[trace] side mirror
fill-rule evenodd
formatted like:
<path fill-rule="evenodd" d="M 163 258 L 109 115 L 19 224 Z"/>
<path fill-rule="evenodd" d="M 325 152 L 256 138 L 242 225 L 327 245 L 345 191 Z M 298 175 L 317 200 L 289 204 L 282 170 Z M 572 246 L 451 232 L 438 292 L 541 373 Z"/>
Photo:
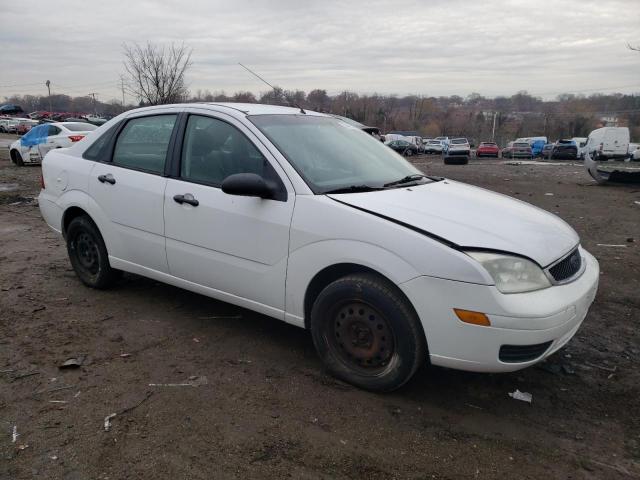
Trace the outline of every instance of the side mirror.
<path fill-rule="evenodd" d="M 221 187 L 222 191 L 227 194 L 233 195 L 257 197 L 267 199 L 274 199 L 277 194 L 277 187 L 271 182 L 267 181 L 259 175 L 252 173 L 237 173 L 229 176 L 223 180 Z"/>

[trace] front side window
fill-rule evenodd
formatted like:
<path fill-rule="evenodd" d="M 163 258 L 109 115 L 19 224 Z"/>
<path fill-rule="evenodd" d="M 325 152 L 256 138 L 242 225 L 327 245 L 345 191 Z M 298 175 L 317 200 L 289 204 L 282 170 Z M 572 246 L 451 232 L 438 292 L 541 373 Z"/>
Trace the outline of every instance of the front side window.
<path fill-rule="evenodd" d="M 331 117 L 308 115 L 283 115 L 256 115 L 248 117 L 281 152 L 304 179 L 314 193 L 319 194 L 338 189 L 360 186 L 380 187 L 389 182 L 393 182 L 411 175 L 420 175 L 419 171 L 391 149 L 359 129 Z"/>
<path fill-rule="evenodd" d="M 268 179 L 273 179 L 275 172 L 266 159 L 246 136 L 235 127 L 219 119 L 196 115 L 191 115 L 188 120 L 182 149 L 181 164 L 181 177 L 186 180 L 217 186 L 221 185 L 224 179 L 231 175 L 239 173 L 254 173 Z"/>
<path fill-rule="evenodd" d="M 147 117 L 136 118 L 127 122 L 117 139 L 113 155 L 113 163 L 119 166 L 156 173 L 163 173 L 168 148 L 172 132 L 178 115 L 158 115 Z"/>

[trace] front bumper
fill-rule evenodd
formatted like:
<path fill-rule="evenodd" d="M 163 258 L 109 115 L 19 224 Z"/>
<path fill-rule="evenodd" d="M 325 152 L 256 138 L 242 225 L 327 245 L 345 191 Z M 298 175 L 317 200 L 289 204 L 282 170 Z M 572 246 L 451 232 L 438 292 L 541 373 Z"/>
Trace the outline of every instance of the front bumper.
<path fill-rule="evenodd" d="M 573 282 L 563 285 L 553 286 L 540 291 L 517 294 L 502 294 L 493 286 L 473 284 L 423 276 L 401 284 L 401 288 L 415 307 L 426 335 L 431 364 L 457 369 L 482 372 L 504 372 L 517 370 L 539 362 L 565 345 L 575 334 L 583 321 L 596 294 L 599 277 L 599 268 L 597 260 L 585 250 L 581 250 L 586 267 L 583 274 Z M 500 348 L 505 345 L 514 346 L 537 345 L 552 342 L 537 358 L 521 362 L 505 362 L 500 360 Z M 483 312 L 490 318 L 491 327 L 462 323 L 453 312 L 454 308 Z"/>

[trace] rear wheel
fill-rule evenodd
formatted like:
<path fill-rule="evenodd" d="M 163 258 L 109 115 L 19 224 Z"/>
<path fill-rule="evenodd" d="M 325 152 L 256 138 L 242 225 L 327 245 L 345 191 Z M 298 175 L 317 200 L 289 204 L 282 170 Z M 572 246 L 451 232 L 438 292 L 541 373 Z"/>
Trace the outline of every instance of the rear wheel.
<path fill-rule="evenodd" d="M 405 154 L 408 158 L 409 157 L 413 155 L 413 151 L 411 149 L 407 149 L 409 150 L 406 150 Z"/>
<path fill-rule="evenodd" d="M 358 387 L 373 391 L 390 391 L 398 388 L 409 380 L 426 359 L 426 344 L 424 334 L 413 308 L 395 286 L 374 274 L 360 274 L 347 276 L 333 282 L 322 291 L 314 303 L 311 314 L 311 332 L 316 350 L 327 368 L 333 375 Z"/>
<path fill-rule="evenodd" d="M 121 276 L 122 272 L 112 268 L 109 263 L 107 250 L 98 228 L 88 216 L 84 215 L 72 219 L 66 232 L 68 254 L 73 268 L 82 282 L 89 287 L 101 289 L 110 287 Z"/>

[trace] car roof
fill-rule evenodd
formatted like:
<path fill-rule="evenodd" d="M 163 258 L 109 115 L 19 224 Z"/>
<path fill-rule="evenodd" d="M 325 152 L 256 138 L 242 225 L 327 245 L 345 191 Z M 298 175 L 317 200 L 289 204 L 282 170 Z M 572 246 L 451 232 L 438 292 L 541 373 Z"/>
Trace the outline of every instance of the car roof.
<path fill-rule="evenodd" d="M 148 107 L 144 107 L 128 111 L 127 114 L 135 113 L 139 113 L 161 109 L 170 109 L 175 108 L 179 109 L 188 108 L 199 108 L 210 109 L 213 111 L 227 110 L 230 114 L 236 115 L 240 114 L 249 115 L 273 115 L 275 114 L 302 115 L 301 109 L 296 107 L 247 103 L 219 102 L 197 102 L 195 103 L 188 103 L 160 105 Z M 325 114 L 309 110 L 304 110 L 305 114 L 317 116 L 331 116 Z"/>

